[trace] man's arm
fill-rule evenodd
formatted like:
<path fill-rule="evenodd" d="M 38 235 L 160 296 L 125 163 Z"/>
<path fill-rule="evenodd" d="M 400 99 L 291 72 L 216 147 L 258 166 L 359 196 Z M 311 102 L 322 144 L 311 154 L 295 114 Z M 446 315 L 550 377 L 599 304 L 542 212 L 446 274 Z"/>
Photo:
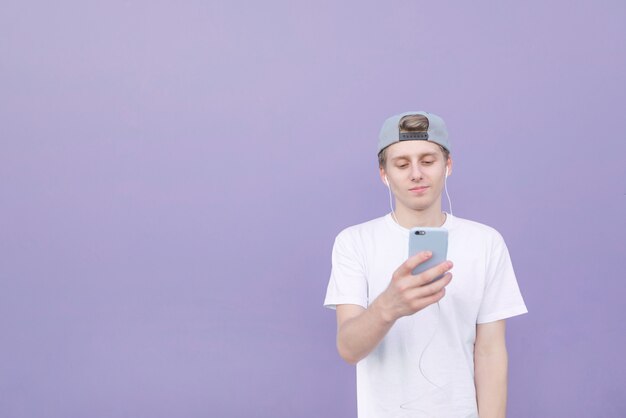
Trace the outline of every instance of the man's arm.
<path fill-rule="evenodd" d="M 410 273 L 418 265 L 427 260 L 433 255 L 429 252 L 423 252 L 411 257 L 396 270 L 387 289 L 374 300 L 367 309 L 357 305 L 346 304 L 337 306 L 337 346 L 339 353 L 344 360 L 351 364 L 355 364 L 369 354 L 381 341 L 398 318 L 412 314 L 441 299 L 445 293 L 445 286 L 451 282 L 451 274 L 447 273 L 452 267 L 452 262 L 444 262 L 420 274 L 414 276 Z M 431 281 L 444 273 L 444 277 L 434 282 Z"/>
<path fill-rule="evenodd" d="M 474 353 L 475 381 L 479 418 L 504 418 L 506 414 L 507 388 L 508 360 L 505 337 L 505 319 L 493 322 L 477 325 Z"/>
<path fill-rule="evenodd" d="M 369 353 L 384 337 L 392 326 L 394 322 L 383 319 L 383 315 L 377 305 L 373 304 L 367 309 L 357 305 L 346 304 L 337 306 L 337 348 L 340 355 L 345 361 L 351 364 L 355 364 Z"/>

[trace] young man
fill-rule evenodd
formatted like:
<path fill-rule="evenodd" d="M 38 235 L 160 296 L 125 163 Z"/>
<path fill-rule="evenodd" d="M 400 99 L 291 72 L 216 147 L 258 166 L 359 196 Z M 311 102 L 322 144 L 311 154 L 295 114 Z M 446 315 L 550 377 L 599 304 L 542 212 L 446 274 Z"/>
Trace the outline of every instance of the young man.
<path fill-rule="evenodd" d="M 504 319 L 527 312 L 514 273 L 507 248 L 500 234 L 490 227 L 441 212 L 441 198 L 446 179 L 452 172 L 448 134 L 443 120 L 434 114 L 423 112 L 408 112 L 386 119 L 381 130 L 378 147 L 380 178 L 395 197 L 395 208 L 390 214 L 343 230 L 336 238 L 332 255 L 332 270 L 324 305 L 337 311 L 337 349 L 344 360 L 357 366 L 358 415 L 362 418 L 410 417 L 449 418 L 500 418 L 505 416 L 507 388 L 507 357 Z M 411 275 L 412 270 L 431 256 L 427 251 L 408 258 L 409 228 L 416 227 L 446 227 L 449 236 L 448 260 L 418 275 Z"/>

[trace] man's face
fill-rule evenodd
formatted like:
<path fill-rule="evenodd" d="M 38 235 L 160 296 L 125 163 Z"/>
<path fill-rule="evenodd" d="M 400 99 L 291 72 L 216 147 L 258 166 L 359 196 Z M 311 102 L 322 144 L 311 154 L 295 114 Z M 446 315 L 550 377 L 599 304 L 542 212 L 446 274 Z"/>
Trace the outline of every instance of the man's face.
<path fill-rule="evenodd" d="M 440 204 L 440 199 L 444 184 L 446 166 L 451 174 L 452 159 L 444 160 L 444 155 L 438 144 L 432 142 L 417 140 L 411 140 L 396 143 L 389 146 L 386 151 L 386 162 L 385 167 L 380 169 L 381 179 L 386 174 L 392 191 L 397 199 L 397 204 L 412 210 L 423 211 Z"/>

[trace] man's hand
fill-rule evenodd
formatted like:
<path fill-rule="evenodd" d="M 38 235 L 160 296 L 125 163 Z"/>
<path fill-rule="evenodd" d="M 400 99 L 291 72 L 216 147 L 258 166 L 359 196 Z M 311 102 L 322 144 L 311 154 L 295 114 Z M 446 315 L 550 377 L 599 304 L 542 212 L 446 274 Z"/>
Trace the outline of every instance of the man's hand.
<path fill-rule="evenodd" d="M 452 268 L 452 263 L 447 261 L 415 276 L 410 273 L 418 265 L 426 261 L 433 255 L 429 252 L 422 252 L 408 259 L 393 273 L 391 282 L 386 290 L 377 297 L 367 309 L 360 306 L 347 304 L 337 306 L 337 346 L 341 357 L 351 364 L 355 364 L 369 354 L 381 341 L 398 318 L 412 314 L 440 300 L 445 295 L 445 286 L 450 283 L 452 276 L 448 271 Z M 432 280 L 444 274 L 442 278 L 434 282 Z"/>
<path fill-rule="evenodd" d="M 379 305 L 384 320 L 392 323 L 401 317 L 411 315 L 440 300 L 445 294 L 445 288 L 451 281 L 452 275 L 449 271 L 453 266 L 452 262 L 446 261 L 418 275 L 412 275 L 413 268 L 426 261 L 433 255 L 428 251 L 418 253 L 408 259 L 393 273 L 391 282 L 386 290 L 375 300 Z M 443 274 L 440 280 L 432 281 Z"/>

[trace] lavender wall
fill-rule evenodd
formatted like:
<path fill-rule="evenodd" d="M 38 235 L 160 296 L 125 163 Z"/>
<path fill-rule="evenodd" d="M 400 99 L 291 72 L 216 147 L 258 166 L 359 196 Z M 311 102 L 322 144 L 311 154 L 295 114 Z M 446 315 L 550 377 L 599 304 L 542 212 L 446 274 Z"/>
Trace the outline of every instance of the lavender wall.
<path fill-rule="evenodd" d="M 342 228 L 386 213 L 386 190 L 377 179 L 375 147 L 378 128 L 386 116 L 409 109 L 427 109 L 445 117 L 454 143 L 455 170 L 449 184 L 456 214 L 498 227 L 507 240 L 530 314 L 508 321 L 510 364 L 509 417 L 620 417 L 626 415 L 625 325 L 624 321 L 626 180 L 624 111 L 626 94 L 626 5 L 618 1 L 574 2 L 372 2 L 206 2 L 202 1 L 1 2 L 0 6 L 0 417 L 108 417 L 355 417 L 354 369 L 341 362 L 334 349 L 335 315 L 321 307 L 329 272 L 332 240 Z"/>

